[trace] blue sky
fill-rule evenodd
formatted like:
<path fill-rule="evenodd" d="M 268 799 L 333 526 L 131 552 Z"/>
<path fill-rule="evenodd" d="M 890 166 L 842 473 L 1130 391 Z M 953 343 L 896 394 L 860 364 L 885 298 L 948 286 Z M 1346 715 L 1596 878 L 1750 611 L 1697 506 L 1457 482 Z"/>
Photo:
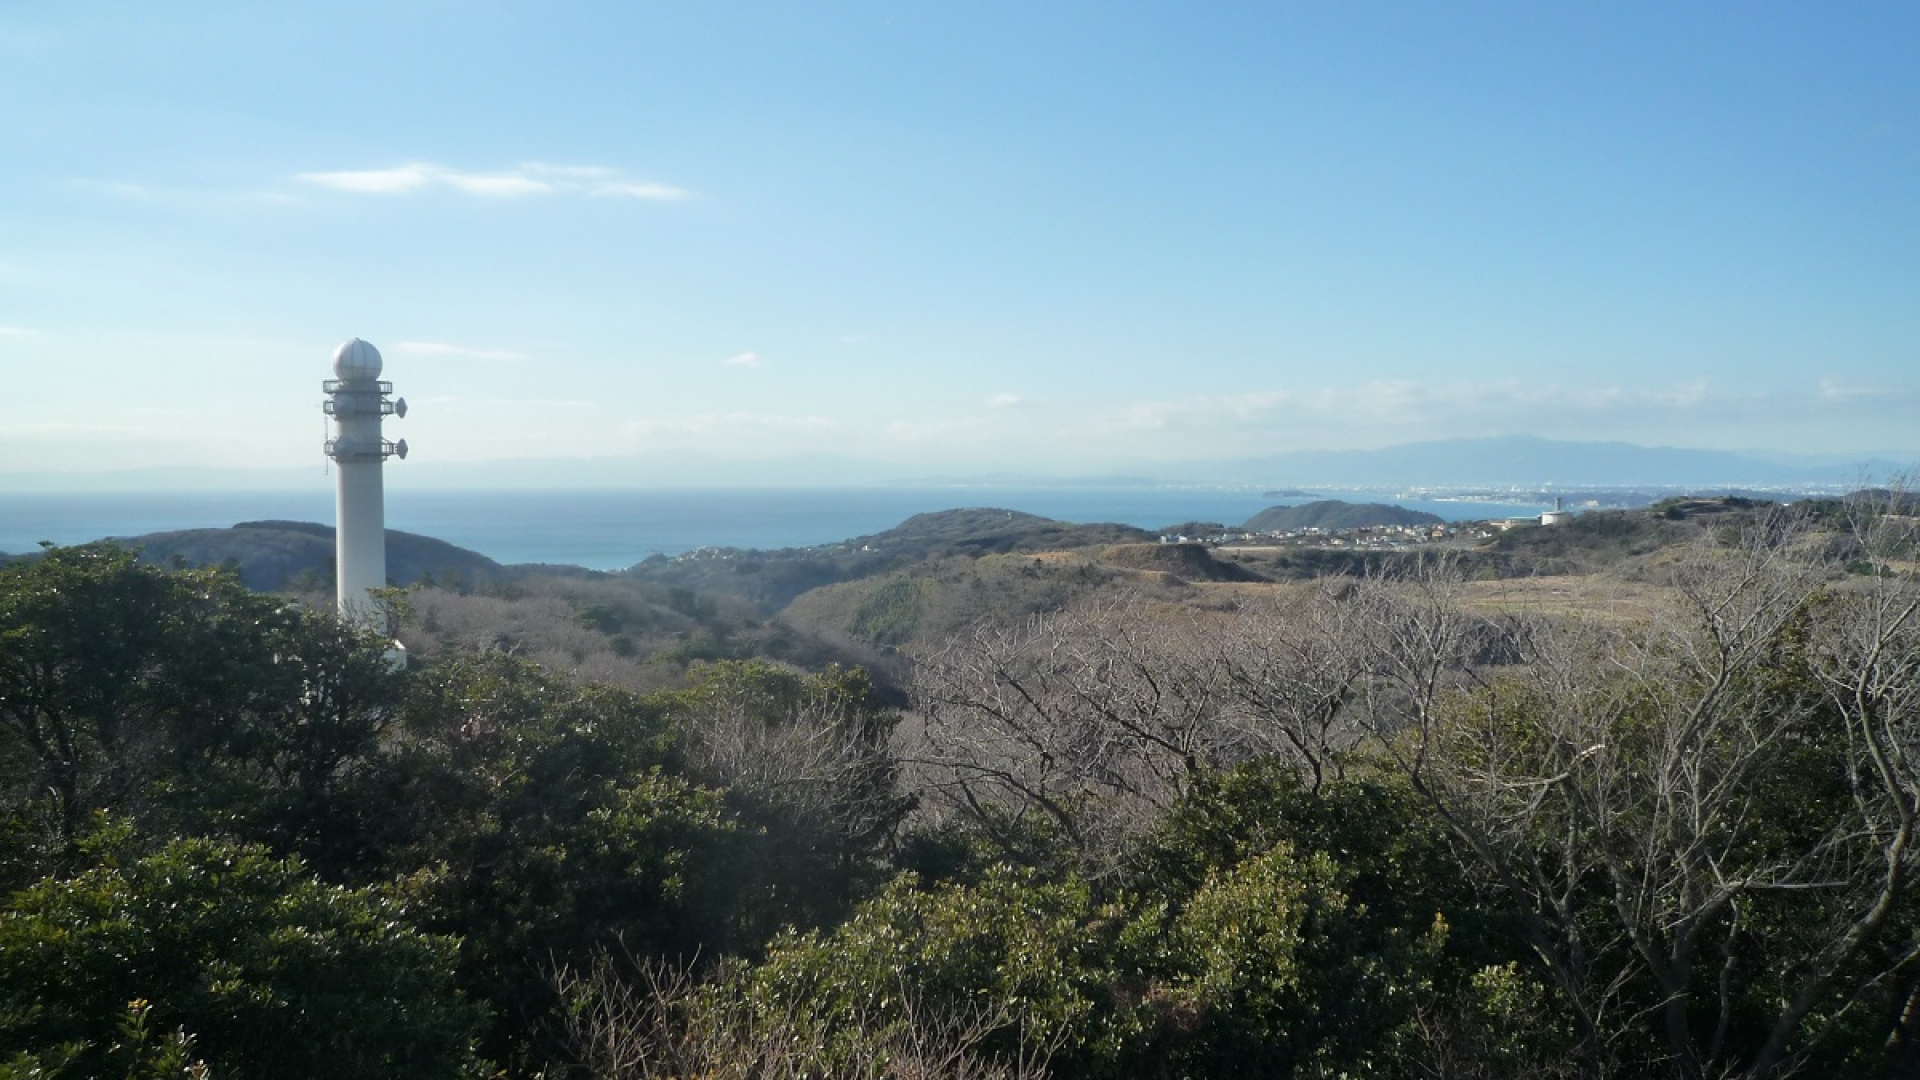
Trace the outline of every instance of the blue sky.
<path fill-rule="evenodd" d="M 1319 447 L 1375 447 L 1441 437 L 1513 434 L 1775 452 L 1920 455 L 1920 5 L 1457 3 L 560 3 L 411 0 L 312 4 L 100 3 L 11 3 L 0 24 L 0 474 L 207 466 L 321 469 L 320 386 L 336 344 L 355 335 L 377 344 L 411 416 L 390 428 L 427 464 L 588 457 L 608 480 L 654 483 L 725 461 L 834 460 L 911 473 L 1108 472 Z"/>

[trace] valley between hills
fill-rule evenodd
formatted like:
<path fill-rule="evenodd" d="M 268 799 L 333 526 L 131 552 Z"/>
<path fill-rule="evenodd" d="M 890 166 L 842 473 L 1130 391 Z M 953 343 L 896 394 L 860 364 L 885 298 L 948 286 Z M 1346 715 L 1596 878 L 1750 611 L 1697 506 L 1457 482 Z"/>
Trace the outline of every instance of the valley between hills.
<path fill-rule="evenodd" d="M 390 610 L 410 661 L 333 617 L 327 527 L 270 521 L 56 549 L 0 568 L 0 1075 L 443 1077 L 931 1076 L 957 1080 L 1220 1075 L 1432 1077 L 1911 1076 L 1920 1065 L 1920 504 L 1902 490 L 1784 504 L 1740 496 L 1687 497 L 1560 519 L 1440 523 L 1389 508 L 1331 504 L 1238 525 L 1189 521 L 1158 532 L 974 508 L 919 515 L 876 534 L 800 550 L 703 549 L 614 572 L 500 563 L 427 537 L 389 534 Z"/>
<path fill-rule="evenodd" d="M 897 689 L 901 651 L 926 647 L 979 621 L 1011 622 L 1087 604 L 1143 603 L 1205 612 L 1230 608 L 1252 597 L 1344 578 L 1401 576 L 1442 561 L 1488 603 L 1546 604 L 1585 609 L 1617 602 L 1594 597 L 1644 594 L 1678 553 L 1778 510 L 1768 500 L 1740 496 L 1668 497 L 1645 507 L 1571 514 L 1554 526 L 1532 519 L 1455 522 L 1391 505 L 1328 500 L 1270 509 L 1241 525 L 1185 521 L 1154 531 L 1113 524 L 1075 524 L 997 508 L 960 509 L 914 516 L 892 529 L 827 545 L 771 551 L 706 547 L 609 572 L 542 564 L 504 564 L 433 538 L 389 530 L 389 580 L 403 591 L 401 637 L 420 659 L 491 649 L 528 657 L 556 670 L 639 689 L 673 686 L 692 662 L 765 657 L 810 668 L 829 663 L 860 664 Z M 265 521 L 126 538 L 120 542 L 155 564 L 227 568 L 251 589 L 290 594 L 323 608 L 331 594 L 332 527 L 315 523 Z M 1804 512 L 1832 518 L 1846 499 L 1802 501 Z"/>

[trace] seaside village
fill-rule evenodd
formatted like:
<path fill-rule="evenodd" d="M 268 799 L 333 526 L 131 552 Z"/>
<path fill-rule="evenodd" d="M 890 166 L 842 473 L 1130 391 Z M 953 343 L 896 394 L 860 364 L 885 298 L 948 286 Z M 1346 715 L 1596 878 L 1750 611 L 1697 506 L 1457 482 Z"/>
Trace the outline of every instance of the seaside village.
<path fill-rule="evenodd" d="M 1571 520 L 1574 512 L 1557 507 L 1535 516 L 1397 525 L 1376 525 L 1341 529 L 1312 527 L 1287 530 L 1252 531 L 1244 529 L 1228 529 L 1203 535 L 1168 533 L 1158 536 L 1161 544 L 1201 543 L 1213 546 L 1252 549 L 1301 548 L 1341 548 L 1375 550 L 1401 550 L 1429 544 L 1483 540 L 1516 527 L 1528 525 L 1556 526 Z"/>
<path fill-rule="evenodd" d="M 1537 515 L 1393 525 L 1382 524 L 1346 528 L 1326 527 L 1262 530 L 1214 525 L 1205 531 L 1160 533 L 1157 538 L 1161 545 L 1195 544 L 1253 552 L 1292 549 L 1315 549 L 1401 551 L 1428 545 L 1474 543 L 1521 526 L 1557 526 L 1572 520 L 1575 511 L 1557 507 Z M 728 561 L 743 554 L 737 549 L 721 546 L 698 547 L 670 556 L 655 556 L 672 562 Z M 869 544 L 859 548 L 863 553 L 876 550 Z M 825 548 L 839 548 L 837 544 L 820 545 Z"/>

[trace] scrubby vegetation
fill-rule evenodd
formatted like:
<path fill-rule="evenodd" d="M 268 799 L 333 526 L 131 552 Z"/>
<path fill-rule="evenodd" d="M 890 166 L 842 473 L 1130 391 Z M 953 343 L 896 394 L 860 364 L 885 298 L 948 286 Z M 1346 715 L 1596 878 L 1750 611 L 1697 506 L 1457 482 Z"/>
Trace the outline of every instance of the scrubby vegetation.
<path fill-rule="evenodd" d="M 987 511 L 935 517 L 833 556 L 698 567 L 738 586 L 710 591 L 663 574 L 527 574 L 422 586 L 402 596 L 415 663 L 395 671 L 377 641 L 217 570 L 161 569 L 109 545 L 59 549 L 0 569 L 0 1077 L 368 1076 L 811 1077 L 1643 1077 L 1914 1076 L 1920 1061 L 1920 607 L 1915 520 L 1890 496 L 1795 510 L 1763 505 L 1671 508 L 1507 534 L 1485 551 L 1433 551 L 1289 583 L 1110 531 L 1064 532 Z M 1484 579 L 1513 560 L 1555 560 L 1591 570 L 1574 597 Z M 770 564 L 838 568 L 786 602 L 800 578 Z"/>

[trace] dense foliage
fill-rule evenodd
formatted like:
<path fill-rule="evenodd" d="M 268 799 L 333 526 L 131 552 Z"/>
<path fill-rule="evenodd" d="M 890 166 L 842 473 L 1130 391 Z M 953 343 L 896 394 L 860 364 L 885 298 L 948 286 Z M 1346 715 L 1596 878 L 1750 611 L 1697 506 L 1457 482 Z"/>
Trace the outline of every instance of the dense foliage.
<path fill-rule="evenodd" d="M 453 987 L 454 941 L 413 929 L 405 903 L 380 891 L 323 884 L 296 859 L 277 859 L 257 847 L 193 838 L 172 841 L 149 856 L 102 851 L 95 866 L 70 877 L 48 878 L 13 896 L 0 920 L 0 1035 L 16 1052 L 77 1075 L 98 1075 L 108 1063 L 122 1010 L 134 1001 L 151 1003 L 147 1022 L 193 1034 L 195 1047 L 217 1075 L 444 1078 L 481 1075 L 471 1042 L 480 1011 Z M 124 829 L 108 846 L 125 844 Z"/>
<path fill-rule="evenodd" d="M 1754 511 L 1635 571 L 1661 588 L 1624 617 L 1489 609 L 1457 567 L 1435 565 L 1188 605 L 1173 591 L 1017 610 L 925 645 L 956 587 L 958 517 L 924 523 L 945 545 L 922 577 L 899 566 L 843 599 L 862 637 L 913 654 L 913 698 L 896 711 L 861 670 L 736 657 L 683 663 L 671 687 L 643 692 L 581 680 L 499 649 L 444 653 L 402 672 L 383 659 L 384 645 L 216 572 L 160 570 L 111 547 L 60 548 L 0 570 L 0 1077 L 363 1076 L 1218 1076 L 1408 1077 L 1912 1075 L 1920 1066 L 1920 593 L 1913 582 L 1914 523 L 1881 504 L 1838 506 L 1816 521 Z M 987 573 L 1076 575 L 1089 563 L 987 553 Z M 611 627 L 642 617 L 600 593 L 567 602 Z"/>

